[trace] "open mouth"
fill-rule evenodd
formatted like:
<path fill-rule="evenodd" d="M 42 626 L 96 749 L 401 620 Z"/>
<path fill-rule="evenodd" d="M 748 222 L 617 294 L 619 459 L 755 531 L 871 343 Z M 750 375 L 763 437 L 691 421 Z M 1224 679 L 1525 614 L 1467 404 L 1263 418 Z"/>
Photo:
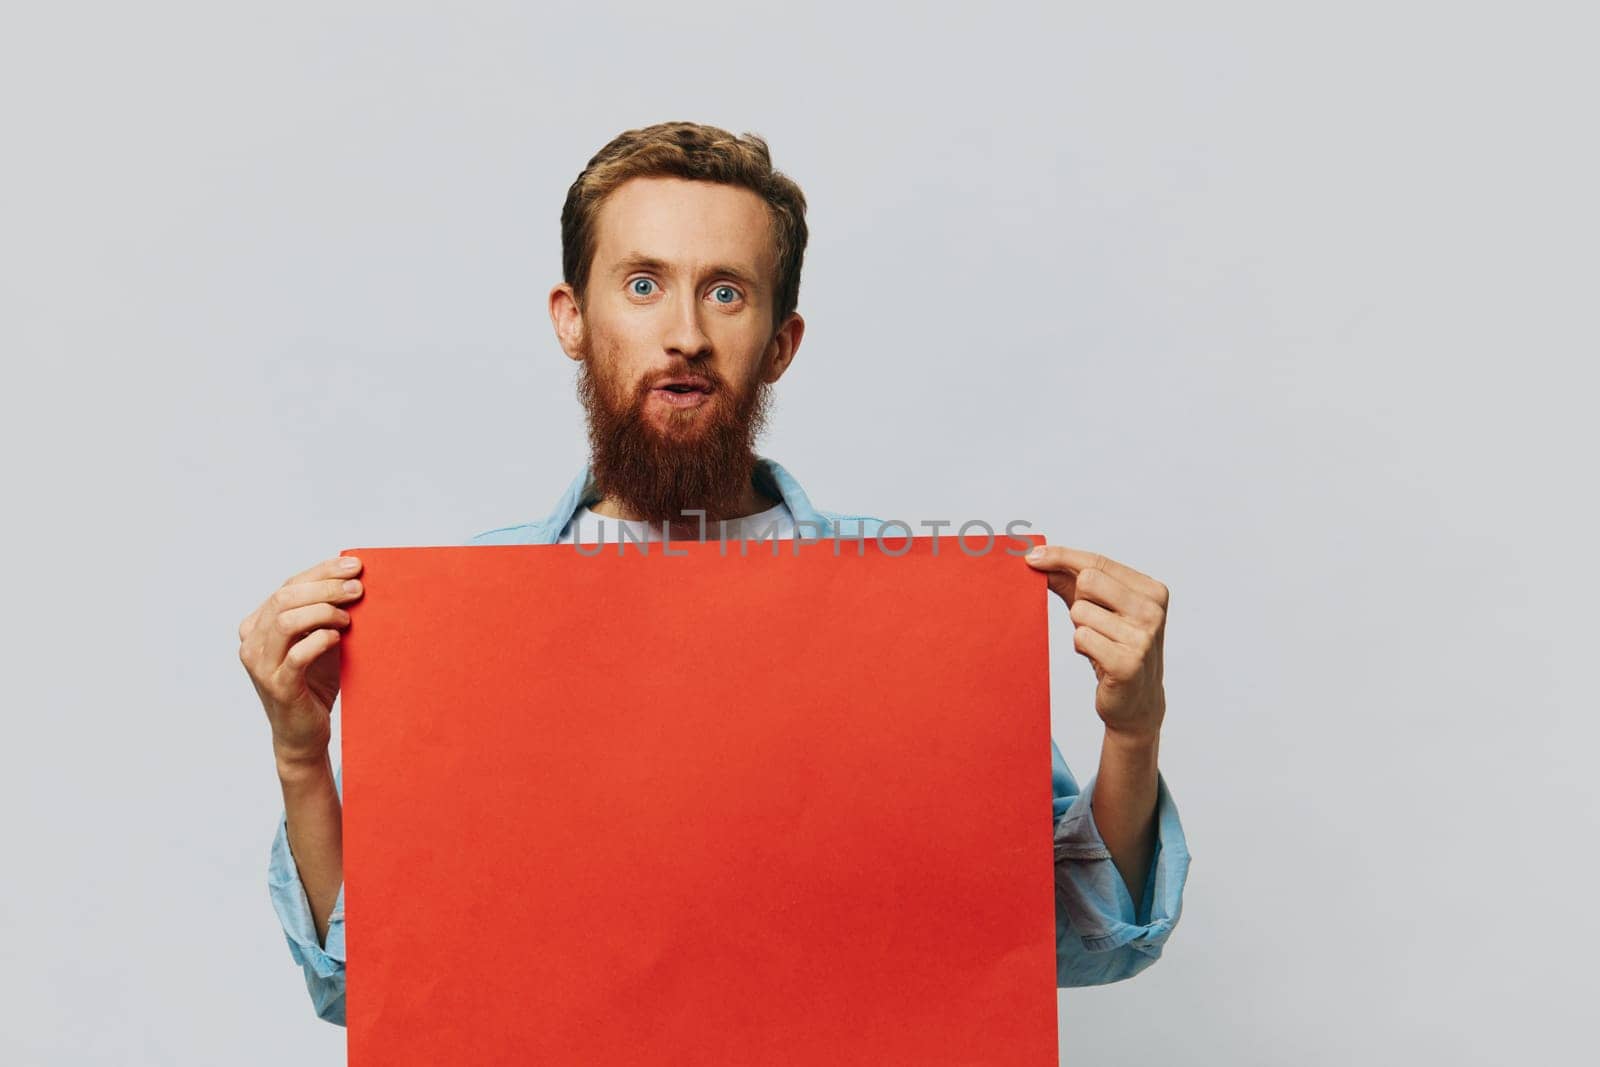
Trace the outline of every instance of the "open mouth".
<path fill-rule="evenodd" d="M 695 407 L 705 402 L 712 393 L 711 383 L 705 378 L 691 376 L 665 380 L 657 385 L 651 390 L 652 394 L 670 406 L 678 408 L 688 408 Z"/>

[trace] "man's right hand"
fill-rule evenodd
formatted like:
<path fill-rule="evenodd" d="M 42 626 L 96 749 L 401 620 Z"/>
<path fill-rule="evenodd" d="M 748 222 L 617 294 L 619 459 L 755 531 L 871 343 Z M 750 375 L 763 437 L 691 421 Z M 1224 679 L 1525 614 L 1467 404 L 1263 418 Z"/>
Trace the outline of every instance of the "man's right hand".
<path fill-rule="evenodd" d="M 356 580 L 362 565 L 356 557 L 334 557 L 289 578 L 239 624 L 240 657 L 260 697 L 270 723 L 274 747 L 280 767 L 325 759 L 331 734 L 330 713 L 339 688 L 341 630 L 349 625 L 350 616 L 341 606 L 362 596 L 362 584 Z"/>

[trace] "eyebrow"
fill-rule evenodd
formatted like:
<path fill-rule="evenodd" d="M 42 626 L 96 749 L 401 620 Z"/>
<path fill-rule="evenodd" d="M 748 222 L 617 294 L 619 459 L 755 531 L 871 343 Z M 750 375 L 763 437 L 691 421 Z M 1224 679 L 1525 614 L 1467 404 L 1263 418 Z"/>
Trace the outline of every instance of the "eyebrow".
<path fill-rule="evenodd" d="M 617 263 L 614 269 L 616 273 L 627 273 L 637 270 L 649 270 L 659 273 L 671 273 L 671 267 L 666 262 L 639 252 L 630 252 Z M 728 264 L 715 264 L 705 269 L 708 276 L 725 276 L 733 278 L 754 291 L 763 288 L 753 272 L 744 268 Z"/>

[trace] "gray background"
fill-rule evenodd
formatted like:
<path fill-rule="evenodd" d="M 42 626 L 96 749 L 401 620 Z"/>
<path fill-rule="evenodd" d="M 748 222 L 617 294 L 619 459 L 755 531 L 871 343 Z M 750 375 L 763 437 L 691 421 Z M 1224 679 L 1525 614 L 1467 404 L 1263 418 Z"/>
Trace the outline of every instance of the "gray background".
<path fill-rule="evenodd" d="M 268 903 L 263 874 L 279 802 L 265 719 L 237 659 L 236 622 L 290 573 L 351 545 L 445 543 L 545 513 L 584 460 L 580 413 L 543 304 L 559 272 L 557 221 L 564 190 L 590 155 L 619 130 L 680 117 L 761 133 L 810 198 L 812 234 L 800 306 L 810 325 L 763 450 L 792 468 L 820 506 L 905 518 L 1028 517 L 1054 541 L 1103 550 L 1172 586 L 1163 758 L 1195 855 L 1183 918 L 1161 963 L 1132 982 L 1060 994 L 1063 1061 L 1079 1064 L 1478 1063 L 1580 1059 L 1593 986 L 1594 701 L 1579 684 L 1591 648 L 1596 252 L 1593 39 L 1572 5 L 1058 6 L 584 5 L 567 13 L 509 4 L 62 5 L 7 5 L 0 23 L 0 318 L 7 493 L 1 1061 L 18 1064 L 341 1063 L 345 1032 L 316 1020 Z M 1053 605 L 1055 734 L 1082 779 L 1098 759 L 1092 676 Z"/>

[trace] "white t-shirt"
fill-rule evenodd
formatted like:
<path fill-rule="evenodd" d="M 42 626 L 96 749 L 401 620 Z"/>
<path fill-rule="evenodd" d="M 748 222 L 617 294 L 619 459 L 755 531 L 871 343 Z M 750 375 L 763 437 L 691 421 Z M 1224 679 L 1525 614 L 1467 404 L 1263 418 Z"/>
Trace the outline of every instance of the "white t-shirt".
<path fill-rule="evenodd" d="M 616 544 L 624 540 L 624 528 L 630 543 L 641 541 L 658 542 L 663 540 L 661 524 L 619 519 L 597 514 L 586 506 L 578 510 L 562 531 L 558 543 Z M 704 539 L 713 541 L 721 538 L 728 541 L 764 539 L 793 539 L 796 530 L 793 515 L 781 501 L 770 509 L 752 515 L 720 522 L 706 521 Z M 684 535 L 673 529 L 673 542 L 698 540 L 699 521 L 690 515 L 690 528 Z"/>

